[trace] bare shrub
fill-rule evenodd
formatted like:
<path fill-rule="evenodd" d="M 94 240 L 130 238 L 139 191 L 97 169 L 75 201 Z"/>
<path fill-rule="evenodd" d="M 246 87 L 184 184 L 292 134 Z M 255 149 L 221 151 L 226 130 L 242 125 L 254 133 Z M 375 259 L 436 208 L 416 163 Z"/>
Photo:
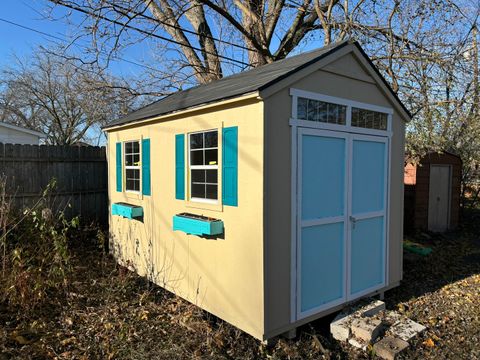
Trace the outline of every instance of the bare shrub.
<path fill-rule="evenodd" d="M 0 177 L 0 232 L 1 240 L 0 244 L 2 248 L 2 274 L 5 275 L 6 265 L 6 236 L 5 236 L 9 222 L 11 207 L 11 197 L 7 195 L 6 186 L 6 176 L 2 174 Z"/>
<path fill-rule="evenodd" d="M 3 270 L 0 280 L 1 293 L 0 300 L 16 306 L 26 314 L 34 310 L 46 301 L 50 292 L 65 289 L 68 284 L 66 274 L 70 271 L 68 241 L 68 237 L 70 230 L 78 226 L 78 218 L 67 219 L 62 210 L 54 214 L 48 206 L 48 199 L 50 191 L 56 186 L 54 180 L 49 184 L 38 201 L 30 208 L 24 210 L 20 215 L 14 216 L 11 210 L 11 202 L 5 191 L 6 180 L 4 176 L 0 182 L 0 215 L 1 235 L 0 240 L 3 248 L 2 259 Z"/>

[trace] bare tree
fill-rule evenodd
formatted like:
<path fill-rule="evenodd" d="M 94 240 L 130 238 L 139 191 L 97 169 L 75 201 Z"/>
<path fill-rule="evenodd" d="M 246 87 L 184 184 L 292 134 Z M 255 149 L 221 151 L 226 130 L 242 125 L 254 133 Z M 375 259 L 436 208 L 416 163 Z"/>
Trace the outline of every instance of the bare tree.
<path fill-rule="evenodd" d="M 466 172 L 471 168 L 479 146 L 478 133 L 479 114 L 478 49 L 476 45 L 476 26 L 479 13 L 479 4 L 466 0 L 192 0 L 51 0 L 52 12 L 59 7 L 84 15 L 83 24 L 75 38 L 91 38 L 93 61 L 98 61 L 101 55 L 109 59 L 119 55 L 127 47 L 145 40 L 158 46 L 154 67 L 163 75 L 162 91 L 212 81 L 231 73 L 273 62 L 299 51 L 346 39 L 357 39 L 390 84 L 414 115 L 414 119 L 408 126 L 408 154 L 415 159 L 429 151 L 451 150 L 462 154 Z"/>
<path fill-rule="evenodd" d="M 38 51 L 33 56 L 30 61 L 22 61 L 17 58 L 15 66 L 3 70 L 0 83 L 0 120 L 42 131 L 47 135 L 46 141 L 50 144 L 73 144 L 79 141 L 91 141 L 100 134 L 99 127 L 129 111 L 135 99 L 128 85 L 106 74 L 92 66 L 87 67 L 76 63 L 72 60 L 57 57 L 50 52 Z"/>
<path fill-rule="evenodd" d="M 135 42 L 147 38 L 171 45 L 173 49 L 179 51 L 199 82 L 204 83 L 223 77 L 222 64 L 233 63 L 239 66 L 258 66 L 284 58 L 306 40 L 306 36 L 320 29 L 323 36 L 323 45 L 349 37 L 372 36 L 383 44 L 399 40 L 412 46 L 416 44 L 408 32 L 397 31 L 394 23 L 398 14 L 403 10 L 398 1 L 385 1 L 380 5 L 374 0 L 307 0 L 290 2 L 283 0 L 218 1 L 210 0 L 131 0 L 50 0 L 55 4 L 83 14 L 88 25 L 83 28 L 83 35 L 90 34 L 97 53 L 106 52 L 110 55 L 114 54 Z M 228 31 L 222 31 L 222 38 L 219 37 L 220 29 L 212 30 L 212 24 L 218 23 L 218 18 L 222 19 Z M 436 6 L 437 11 L 441 11 L 447 6 L 448 0 L 444 0 Z M 248 63 L 239 60 L 244 53 L 248 54 Z"/>

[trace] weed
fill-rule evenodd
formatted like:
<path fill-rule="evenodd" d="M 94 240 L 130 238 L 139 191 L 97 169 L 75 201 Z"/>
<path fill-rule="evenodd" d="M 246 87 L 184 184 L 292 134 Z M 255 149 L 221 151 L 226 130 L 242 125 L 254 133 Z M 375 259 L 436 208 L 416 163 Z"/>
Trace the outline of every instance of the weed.
<path fill-rule="evenodd" d="M 79 218 L 67 219 L 62 210 L 54 214 L 48 206 L 48 192 L 56 186 L 54 180 L 49 184 L 39 200 L 30 208 L 26 209 L 18 216 L 13 215 L 6 194 L 6 180 L 4 176 L 0 181 L 0 209 L 2 257 L 2 275 L 0 281 L 4 290 L 0 295 L 0 300 L 18 307 L 25 315 L 34 310 L 45 301 L 51 291 L 65 289 L 67 285 L 67 274 L 70 270 L 69 260 L 68 237 L 71 229 L 78 227 Z"/>

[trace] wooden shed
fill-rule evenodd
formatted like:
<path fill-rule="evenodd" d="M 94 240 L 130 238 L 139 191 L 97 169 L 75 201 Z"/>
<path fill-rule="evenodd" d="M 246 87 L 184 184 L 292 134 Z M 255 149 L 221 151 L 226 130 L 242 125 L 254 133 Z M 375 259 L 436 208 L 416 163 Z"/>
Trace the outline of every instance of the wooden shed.
<path fill-rule="evenodd" d="M 421 159 L 418 165 L 408 163 L 405 167 L 405 230 L 410 231 L 416 229 L 437 232 L 443 232 L 455 228 L 459 223 L 460 205 L 462 162 L 460 157 L 454 154 L 447 152 L 441 153 L 429 153 Z"/>
<path fill-rule="evenodd" d="M 339 309 L 352 300 L 382 292 L 398 285 L 402 276 L 404 133 L 409 114 L 357 43 L 342 42 L 173 94 L 111 123 L 107 128 L 108 148 L 111 249 L 117 260 L 172 292 L 225 320 L 257 338 L 265 340 Z"/>

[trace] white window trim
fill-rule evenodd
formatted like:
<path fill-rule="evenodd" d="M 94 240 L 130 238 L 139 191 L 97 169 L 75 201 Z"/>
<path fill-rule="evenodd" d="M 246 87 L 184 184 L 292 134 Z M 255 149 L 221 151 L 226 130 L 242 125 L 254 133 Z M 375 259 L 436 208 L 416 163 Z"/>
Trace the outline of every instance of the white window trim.
<path fill-rule="evenodd" d="M 124 181 L 125 191 L 126 193 L 141 194 L 142 184 L 142 177 L 141 156 L 142 149 L 141 146 L 141 140 L 128 140 L 123 142 L 123 160 Z M 139 146 L 139 165 L 127 166 L 126 163 L 126 144 L 129 143 L 135 143 L 133 142 L 137 142 Z M 139 170 L 139 189 L 138 191 L 134 190 L 131 190 L 127 189 L 127 177 L 126 170 L 129 170 L 127 169 Z M 137 154 L 135 153 L 130 153 L 133 154 Z"/>
<path fill-rule="evenodd" d="M 291 126 L 314 128 L 335 131 L 364 134 L 368 135 L 385 136 L 392 137 L 392 121 L 393 109 L 386 107 L 350 100 L 298 89 L 290 88 L 290 94 L 292 97 L 292 110 L 290 122 Z M 346 125 L 342 125 L 304 120 L 298 119 L 298 99 L 299 97 L 347 106 L 346 119 Z M 387 114 L 387 130 L 382 130 L 365 128 L 353 126 L 351 124 L 352 107 L 379 112 Z"/>
<path fill-rule="evenodd" d="M 218 152 L 219 148 L 218 144 L 219 138 L 219 129 L 208 129 L 199 131 L 191 132 L 187 134 L 188 144 L 188 186 L 189 192 L 188 197 L 191 202 L 213 204 L 219 204 L 219 172 L 218 174 L 219 166 L 219 156 Z M 191 171 L 194 170 L 217 170 L 217 199 L 211 199 L 192 197 L 192 180 Z M 212 147 L 196 149 L 191 149 L 191 135 L 202 133 L 212 132 L 217 131 L 217 147 Z M 191 165 L 191 152 L 194 151 L 214 150 L 217 150 L 217 165 Z"/>

